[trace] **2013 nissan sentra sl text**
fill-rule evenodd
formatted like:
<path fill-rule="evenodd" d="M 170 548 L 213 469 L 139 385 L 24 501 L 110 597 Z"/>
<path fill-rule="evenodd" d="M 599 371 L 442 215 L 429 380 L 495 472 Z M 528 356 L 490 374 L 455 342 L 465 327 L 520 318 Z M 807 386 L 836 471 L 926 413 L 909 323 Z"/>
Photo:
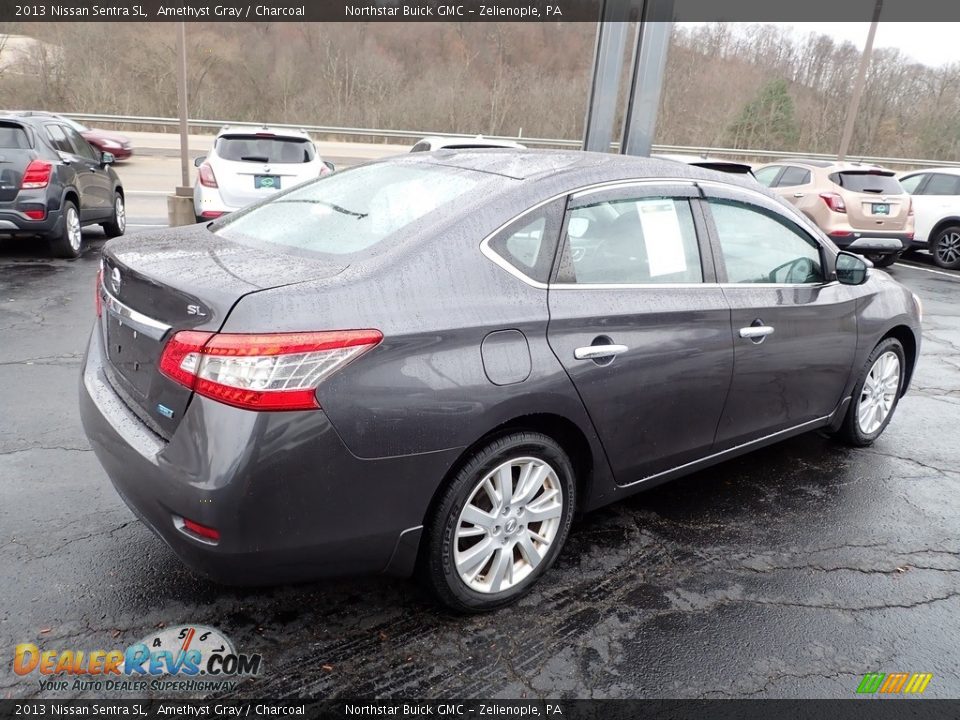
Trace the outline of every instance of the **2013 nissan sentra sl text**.
<path fill-rule="evenodd" d="M 80 381 L 83 424 L 98 457 L 124 500 L 185 562 L 224 582 L 261 584 L 357 573 L 419 574 L 443 602 L 462 611 L 496 608 L 521 596 L 550 568 L 567 538 L 573 517 L 653 485 L 787 437 L 820 428 L 855 446 L 869 445 L 883 432 L 910 380 L 920 347 L 920 302 L 908 290 L 855 255 L 841 252 L 803 216 L 754 183 L 675 162 L 574 152 L 473 150 L 413 154 L 368 164 L 301 185 L 218 222 L 111 241 L 104 249 L 94 328 Z"/>

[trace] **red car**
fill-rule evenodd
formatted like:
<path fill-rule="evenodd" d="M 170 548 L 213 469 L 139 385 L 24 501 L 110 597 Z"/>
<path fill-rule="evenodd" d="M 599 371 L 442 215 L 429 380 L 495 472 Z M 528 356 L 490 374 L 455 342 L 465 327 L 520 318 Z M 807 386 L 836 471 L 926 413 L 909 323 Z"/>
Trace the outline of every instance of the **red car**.
<path fill-rule="evenodd" d="M 100 151 L 111 153 L 117 161 L 128 159 L 133 153 L 132 144 L 129 138 L 119 133 L 89 128 L 78 122 L 58 114 L 44 111 L 7 111 L 7 114 L 18 115 L 46 116 L 54 118 L 68 125 L 81 134 L 84 139 Z"/>

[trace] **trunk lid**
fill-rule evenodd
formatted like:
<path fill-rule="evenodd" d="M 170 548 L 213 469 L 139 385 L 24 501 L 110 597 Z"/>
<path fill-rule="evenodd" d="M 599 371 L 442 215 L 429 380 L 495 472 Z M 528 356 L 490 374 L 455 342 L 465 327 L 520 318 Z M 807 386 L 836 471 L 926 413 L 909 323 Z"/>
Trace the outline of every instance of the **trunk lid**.
<path fill-rule="evenodd" d="M 846 170 L 832 174 L 830 179 L 844 190 L 843 195 L 850 225 L 857 230 L 866 231 L 873 230 L 887 232 L 903 231 L 907 226 L 910 204 L 909 195 L 905 192 L 892 172 L 876 170 L 866 169 L 862 170 Z"/>
<path fill-rule="evenodd" d="M 130 408 L 156 433 L 168 440 L 179 423 L 193 393 L 159 372 L 159 361 L 166 342 L 178 330 L 218 331 L 238 299 L 266 289 L 337 275 L 347 266 L 242 246 L 213 234 L 203 224 L 146 235 L 140 234 L 109 243 L 103 250 L 102 284 L 98 289 L 104 307 L 98 324 L 106 354 L 105 375 Z"/>
<path fill-rule="evenodd" d="M 14 121 L 2 120 L 0 124 L 0 202 L 10 202 L 16 199 L 21 188 L 23 174 L 30 162 L 38 157 L 38 153 L 33 149 L 33 134 L 31 130 Z"/>
<path fill-rule="evenodd" d="M 226 160 L 213 156 L 209 161 L 217 179 L 221 197 L 225 204 L 232 207 L 242 207 L 270 196 L 279 190 L 286 189 L 306 180 L 318 177 L 322 166 L 319 161 L 304 163 L 272 163 Z"/>

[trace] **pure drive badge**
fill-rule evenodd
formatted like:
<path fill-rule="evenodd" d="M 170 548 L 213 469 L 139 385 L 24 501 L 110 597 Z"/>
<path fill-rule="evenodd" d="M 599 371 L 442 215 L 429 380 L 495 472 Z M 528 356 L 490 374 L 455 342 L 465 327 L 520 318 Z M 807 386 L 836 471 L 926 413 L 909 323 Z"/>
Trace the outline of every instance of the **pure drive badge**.
<path fill-rule="evenodd" d="M 157 404 L 156 409 L 159 414 L 169 419 L 173 418 L 175 414 L 173 410 L 162 404 Z"/>

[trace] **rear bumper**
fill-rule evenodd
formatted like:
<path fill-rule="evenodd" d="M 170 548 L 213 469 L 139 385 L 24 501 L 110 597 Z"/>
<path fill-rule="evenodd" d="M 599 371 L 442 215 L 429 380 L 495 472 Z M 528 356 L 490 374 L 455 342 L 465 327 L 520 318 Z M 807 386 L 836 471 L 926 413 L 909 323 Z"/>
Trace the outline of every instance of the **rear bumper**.
<path fill-rule="evenodd" d="M 868 232 L 856 231 L 849 234 L 829 234 L 831 239 L 839 248 L 858 253 L 873 253 L 884 254 L 901 253 L 911 248 L 913 244 L 913 233 Z"/>
<path fill-rule="evenodd" d="M 54 234 L 60 231 L 62 227 L 62 217 L 60 209 L 47 212 L 43 220 L 32 220 L 13 208 L 8 209 L 0 209 L 0 237 L 19 237 L 44 236 Z"/>
<path fill-rule="evenodd" d="M 359 459 L 348 451 L 323 412 L 256 413 L 229 407 L 201 397 L 193 398 L 169 443 L 152 433 L 121 400 L 103 376 L 100 333 L 92 333 L 80 383 L 80 409 L 84 429 L 97 456 L 124 502 L 186 563 L 214 579 L 230 584 L 268 584 L 333 576 L 377 573 L 410 574 L 416 557 L 421 524 L 434 493 L 457 453 L 450 451 L 377 459 Z M 183 517 L 220 531 L 220 542 L 212 544 L 183 530 Z"/>

